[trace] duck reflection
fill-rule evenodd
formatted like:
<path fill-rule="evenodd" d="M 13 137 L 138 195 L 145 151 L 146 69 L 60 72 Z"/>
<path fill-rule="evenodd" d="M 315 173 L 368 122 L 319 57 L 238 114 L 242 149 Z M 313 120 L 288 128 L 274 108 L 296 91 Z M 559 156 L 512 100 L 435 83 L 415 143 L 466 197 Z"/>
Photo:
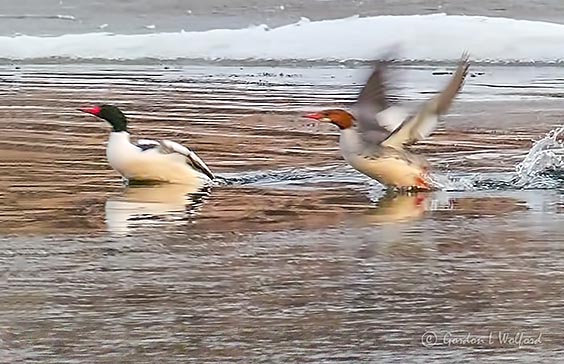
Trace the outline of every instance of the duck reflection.
<path fill-rule="evenodd" d="M 519 211 L 523 211 L 527 209 L 525 201 L 509 196 L 489 196 L 479 193 L 453 194 L 441 191 L 408 194 L 407 193 L 387 192 L 376 203 L 376 208 L 372 209 L 368 213 L 363 215 L 363 222 L 376 223 L 390 223 L 421 219 L 432 213 L 435 219 L 440 219 L 442 215 L 450 216 L 454 214 L 476 218 L 495 216 Z"/>
<path fill-rule="evenodd" d="M 210 192 L 210 188 L 193 185 L 173 184 L 161 184 L 157 185 L 131 185 L 119 196 L 112 197 L 107 200 L 105 207 L 106 223 L 108 231 L 112 233 L 125 234 L 136 228 L 186 221 L 197 212 Z"/>
<path fill-rule="evenodd" d="M 433 199 L 430 192 L 412 193 L 400 193 L 393 191 L 389 191 L 377 200 L 375 208 L 370 209 L 368 213 L 363 215 L 363 221 L 373 223 L 390 223 L 420 219 L 431 207 Z"/>

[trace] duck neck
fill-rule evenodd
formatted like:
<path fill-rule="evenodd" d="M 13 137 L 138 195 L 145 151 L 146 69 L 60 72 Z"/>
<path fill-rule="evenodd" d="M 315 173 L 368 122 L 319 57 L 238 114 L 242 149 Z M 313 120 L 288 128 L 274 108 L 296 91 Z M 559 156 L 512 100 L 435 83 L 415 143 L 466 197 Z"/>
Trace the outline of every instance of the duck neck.
<path fill-rule="evenodd" d="M 106 120 L 112 127 L 113 132 L 127 132 L 127 120 L 125 116 L 119 110 L 116 110 L 112 111 L 106 112 L 107 115 L 103 115 L 102 118 Z"/>
<path fill-rule="evenodd" d="M 117 132 L 113 130 L 110 134 L 109 141 L 111 143 L 130 143 L 130 136 L 129 132 L 125 131 L 121 131 Z"/>
<path fill-rule="evenodd" d="M 122 120 L 112 120 L 110 123 L 112 127 L 113 132 L 118 133 L 122 132 L 127 133 L 127 124 L 125 120 L 126 119 Z"/>
<path fill-rule="evenodd" d="M 344 129 L 341 129 L 340 134 L 340 138 L 339 143 L 341 148 L 343 152 L 354 153 L 362 149 L 362 142 L 360 136 L 355 128 L 352 127 Z"/>

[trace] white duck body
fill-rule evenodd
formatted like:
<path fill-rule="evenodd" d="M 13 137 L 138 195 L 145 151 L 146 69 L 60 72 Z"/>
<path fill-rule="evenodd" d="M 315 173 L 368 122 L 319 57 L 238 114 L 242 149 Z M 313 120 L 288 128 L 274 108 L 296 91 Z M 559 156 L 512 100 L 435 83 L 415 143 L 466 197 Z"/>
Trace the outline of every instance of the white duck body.
<path fill-rule="evenodd" d="M 427 189 L 431 186 L 427 183 L 427 172 L 429 165 L 425 159 L 417 155 L 408 152 L 404 150 L 397 150 L 393 148 L 380 146 L 374 146 L 367 148 L 356 128 L 348 128 L 341 130 L 339 142 L 340 150 L 346 161 L 355 169 L 387 186 L 408 187 L 413 187 Z"/>
<path fill-rule="evenodd" d="M 188 163 L 190 157 L 173 149 L 170 153 L 164 153 L 161 144 L 166 143 L 164 147 L 171 147 L 177 149 L 183 148 L 195 155 L 195 154 L 188 149 L 176 143 L 169 141 L 161 141 L 160 143 L 155 141 L 144 140 L 145 145 L 155 145 L 149 149 L 144 149 L 131 143 L 130 140 L 130 134 L 126 131 L 120 132 L 112 132 L 109 139 L 106 150 L 107 159 L 111 167 L 129 181 L 178 183 L 182 184 L 200 185 L 210 180 L 208 176 L 196 170 Z"/>

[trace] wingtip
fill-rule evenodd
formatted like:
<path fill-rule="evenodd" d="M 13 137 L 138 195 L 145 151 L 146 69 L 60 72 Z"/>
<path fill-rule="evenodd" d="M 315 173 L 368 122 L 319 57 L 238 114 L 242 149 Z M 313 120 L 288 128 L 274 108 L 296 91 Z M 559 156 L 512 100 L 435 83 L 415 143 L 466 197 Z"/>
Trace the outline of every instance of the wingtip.
<path fill-rule="evenodd" d="M 394 62 L 398 60 L 398 55 L 402 52 L 401 50 L 402 46 L 398 43 L 394 43 L 388 47 L 382 52 L 382 56 L 380 57 L 381 61 L 386 62 Z"/>
<path fill-rule="evenodd" d="M 462 54 L 459 64 L 463 69 L 464 71 L 464 75 L 465 77 L 467 73 L 470 66 L 470 55 L 469 51 L 465 50 Z"/>
<path fill-rule="evenodd" d="M 469 70 L 470 64 L 470 54 L 467 50 L 462 53 L 456 73 L 460 79 L 460 84 L 458 88 L 457 93 L 461 89 L 463 85 L 466 80 Z"/>
<path fill-rule="evenodd" d="M 461 63 L 469 63 L 470 56 L 470 52 L 468 50 L 464 50 L 461 56 Z"/>
<path fill-rule="evenodd" d="M 372 59 L 369 63 L 373 68 L 374 70 L 378 71 L 382 71 L 387 66 L 398 61 L 399 56 L 400 52 L 400 46 L 397 44 L 392 44 L 392 45 L 383 50 L 380 55 Z"/>

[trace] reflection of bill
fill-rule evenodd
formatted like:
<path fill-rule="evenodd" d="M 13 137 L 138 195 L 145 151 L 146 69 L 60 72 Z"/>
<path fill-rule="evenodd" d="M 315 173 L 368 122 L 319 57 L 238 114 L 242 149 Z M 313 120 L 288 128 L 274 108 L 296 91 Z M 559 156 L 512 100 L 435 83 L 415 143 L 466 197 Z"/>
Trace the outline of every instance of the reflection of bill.
<path fill-rule="evenodd" d="M 105 204 L 106 224 L 109 232 L 121 234 L 130 232 L 134 228 L 153 225 L 165 224 L 173 222 L 184 221 L 193 214 L 202 204 L 205 197 L 209 195 L 209 189 L 193 185 L 171 184 L 163 184 L 147 186 L 129 186 L 122 195 L 109 198 Z"/>

